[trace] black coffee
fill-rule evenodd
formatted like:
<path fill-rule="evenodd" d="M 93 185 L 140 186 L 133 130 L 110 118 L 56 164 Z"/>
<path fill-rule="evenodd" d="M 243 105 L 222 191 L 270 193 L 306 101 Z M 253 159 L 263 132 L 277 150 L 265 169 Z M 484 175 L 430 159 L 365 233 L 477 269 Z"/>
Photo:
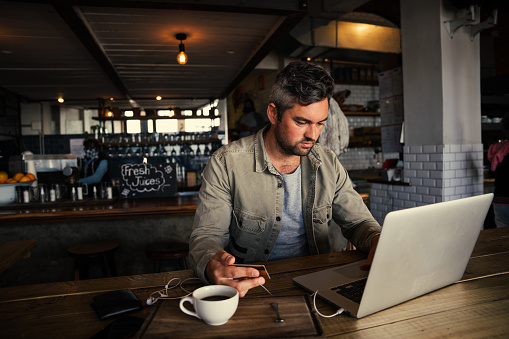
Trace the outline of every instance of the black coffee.
<path fill-rule="evenodd" d="M 230 298 L 230 296 L 218 295 L 214 295 L 212 296 L 208 296 L 201 299 L 201 300 L 208 301 L 218 301 L 225 300 Z"/>

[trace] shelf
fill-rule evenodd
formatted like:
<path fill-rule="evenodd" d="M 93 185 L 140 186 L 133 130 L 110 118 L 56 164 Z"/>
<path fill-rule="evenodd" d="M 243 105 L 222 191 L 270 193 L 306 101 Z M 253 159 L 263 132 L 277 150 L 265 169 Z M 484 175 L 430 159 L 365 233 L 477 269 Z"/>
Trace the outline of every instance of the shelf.
<path fill-rule="evenodd" d="M 22 135 L 16 135 L 12 134 L 0 133 L 0 137 L 7 137 L 9 138 L 18 139 L 22 137 Z"/>
<path fill-rule="evenodd" d="M 361 111 L 344 111 L 342 112 L 346 115 L 344 116 L 380 116 L 380 114 L 379 112 Z"/>
<path fill-rule="evenodd" d="M 381 147 L 381 142 L 379 141 L 369 141 L 367 142 L 349 142 L 348 148 L 350 149 L 353 148 L 377 148 Z"/>
<path fill-rule="evenodd" d="M 334 79 L 334 83 L 336 84 L 347 85 L 352 85 L 371 86 L 379 86 L 378 80 L 353 80 L 344 80 Z"/>
<path fill-rule="evenodd" d="M 129 117 L 92 117 L 93 120 L 102 121 L 118 121 L 139 120 L 156 120 L 175 119 L 179 120 L 180 119 L 214 119 L 222 117 L 220 115 L 216 115 L 214 116 L 171 116 L 173 117 L 165 116 L 151 116 Z"/>
<path fill-rule="evenodd" d="M 126 147 L 133 147 L 149 146 L 168 145 L 172 145 L 195 144 L 205 144 L 218 143 L 223 142 L 219 139 L 199 139 L 195 140 L 177 140 L 169 141 L 171 140 L 157 141 L 147 141 L 125 142 L 105 142 L 100 145 L 107 147 L 117 146 Z"/>
<path fill-rule="evenodd" d="M 500 123 L 482 123 L 482 130 L 485 131 L 502 131 L 502 124 Z"/>
<path fill-rule="evenodd" d="M 500 105 L 509 106 L 509 97 L 507 96 L 483 96 L 485 95 L 481 96 L 481 103 L 482 105 L 486 104 L 491 105 Z"/>
<path fill-rule="evenodd" d="M 367 181 L 371 183 L 382 184 L 399 186 L 412 186 L 412 183 L 410 182 L 395 181 L 391 181 L 381 180 L 376 179 L 374 180 L 369 180 Z"/>

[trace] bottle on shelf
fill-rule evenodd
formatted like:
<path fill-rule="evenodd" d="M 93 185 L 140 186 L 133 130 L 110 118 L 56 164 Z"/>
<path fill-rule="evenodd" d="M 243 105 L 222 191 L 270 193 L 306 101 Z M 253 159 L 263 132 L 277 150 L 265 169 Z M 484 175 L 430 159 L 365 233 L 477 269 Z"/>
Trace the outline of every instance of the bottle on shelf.
<path fill-rule="evenodd" d="M 71 201 L 75 202 L 77 198 L 76 186 L 75 188 L 74 184 L 71 188 Z"/>
<path fill-rule="evenodd" d="M 23 203 L 27 204 L 30 203 L 30 187 L 23 187 Z"/>
<path fill-rule="evenodd" d="M 113 199 L 113 190 L 112 183 L 113 182 L 109 181 L 107 182 L 106 183 L 106 199 L 110 199 L 109 200 Z"/>
<path fill-rule="evenodd" d="M 78 200 L 83 200 L 83 186 L 80 184 L 79 183 L 76 187 L 77 195 L 76 193 L 77 199 Z"/>
<path fill-rule="evenodd" d="M 39 198 L 41 203 L 44 204 L 47 200 L 46 194 L 45 187 L 46 186 L 42 185 L 41 184 L 39 194 Z"/>
<path fill-rule="evenodd" d="M 49 195 L 49 201 L 51 202 L 55 202 L 56 200 L 56 186 L 57 185 L 53 184 L 50 186 Z"/>

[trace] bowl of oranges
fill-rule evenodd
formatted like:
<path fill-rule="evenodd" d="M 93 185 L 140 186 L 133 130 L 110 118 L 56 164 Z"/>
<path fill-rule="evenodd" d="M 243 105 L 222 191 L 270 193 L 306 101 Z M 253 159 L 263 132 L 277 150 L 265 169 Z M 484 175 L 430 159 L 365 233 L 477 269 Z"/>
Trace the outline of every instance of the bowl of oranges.
<path fill-rule="evenodd" d="M 12 203 L 16 201 L 16 186 L 30 186 L 36 179 L 34 174 L 30 173 L 16 173 L 11 177 L 9 177 L 8 173 L 4 171 L 0 171 L 0 206 L 5 205 Z"/>

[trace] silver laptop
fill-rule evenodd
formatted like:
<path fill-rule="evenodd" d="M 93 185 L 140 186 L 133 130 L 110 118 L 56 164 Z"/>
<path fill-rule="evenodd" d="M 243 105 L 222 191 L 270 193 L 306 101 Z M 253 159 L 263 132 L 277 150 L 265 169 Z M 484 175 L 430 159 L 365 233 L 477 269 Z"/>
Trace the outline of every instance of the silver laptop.
<path fill-rule="evenodd" d="M 355 317 L 360 318 L 390 307 L 456 282 L 462 278 L 493 198 L 492 193 L 472 197 L 391 212 L 386 216 L 377 248 L 369 274 L 359 269 L 362 261 L 293 278 L 295 283 L 312 292 L 318 291 L 318 296 L 339 307 Z M 357 285 L 364 285 L 363 291 L 356 293 Z"/>

